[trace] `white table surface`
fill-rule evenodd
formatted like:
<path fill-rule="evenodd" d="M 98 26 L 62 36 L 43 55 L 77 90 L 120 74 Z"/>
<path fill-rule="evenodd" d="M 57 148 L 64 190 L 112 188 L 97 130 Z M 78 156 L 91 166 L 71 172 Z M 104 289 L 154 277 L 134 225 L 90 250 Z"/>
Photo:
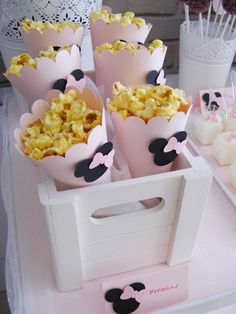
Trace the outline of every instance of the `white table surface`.
<path fill-rule="evenodd" d="M 103 279 L 88 282 L 83 290 L 64 293 L 60 292 L 56 289 L 50 255 L 50 251 L 43 206 L 39 202 L 37 190 L 37 185 L 41 180 L 38 168 L 33 166 L 27 159 L 19 155 L 14 146 L 14 140 L 12 134 L 13 130 L 17 125 L 18 114 L 13 96 L 9 96 L 6 111 L 1 110 L 1 123 L 5 136 L 9 133 L 9 142 L 4 138 L 4 145 L 2 165 L 2 189 L 8 217 L 9 228 L 7 258 L 7 287 L 12 313 L 17 314 L 100 314 L 104 313 L 103 297 L 100 291 L 100 284 Z M 189 298 L 184 303 L 159 311 L 158 313 L 192 314 L 211 312 L 217 314 L 231 314 L 236 313 L 236 285 L 236 210 L 217 184 L 213 182 L 205 212 L 200 228 L 197 242 L 195 248 L 192 261 L 189 265 Z M 80 310 L 82 304 L 87 307 L 86 313 Z M 8 119 L 3 119 L 5 114 Z M 7 94 L 11 94 L 8 89 Z"/>

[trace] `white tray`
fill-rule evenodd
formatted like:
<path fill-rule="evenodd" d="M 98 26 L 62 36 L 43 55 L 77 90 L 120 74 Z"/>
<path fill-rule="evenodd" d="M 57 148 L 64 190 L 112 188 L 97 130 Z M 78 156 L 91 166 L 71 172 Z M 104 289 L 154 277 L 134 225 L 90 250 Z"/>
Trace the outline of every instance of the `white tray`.
<path fill-rule="evenodd" d="M 232 203 L 236 206 L 236 191 L 232 186 L 229 181 L 229 166 L 221 166 L 216 160 L 213 155 L 212 150 L 212 145 L 210 145 L 202 146 L 199 142 L 195 137 L 193 133 L 193 125 L 194 117 L 195 119 L 197 113 L 196 112 L 192 112 L 190 116 L 189 122 L 187 127 L 188 135 L 189 135 L 188 142 L 195 152 L 205 158 L 206 162 L 207 161 L 211 168 L 215 179 Z"/>

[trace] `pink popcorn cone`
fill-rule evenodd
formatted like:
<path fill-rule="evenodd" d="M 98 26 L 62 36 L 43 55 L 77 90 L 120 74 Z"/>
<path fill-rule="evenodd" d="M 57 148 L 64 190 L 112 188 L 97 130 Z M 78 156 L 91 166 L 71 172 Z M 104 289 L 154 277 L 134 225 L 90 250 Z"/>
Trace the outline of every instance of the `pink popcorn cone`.
<path fill-rule="evenodd" d="M 138 42 L 144 43 L 152 27 L 152 24 L 146 24 L 139 28 L 134 24 L 129 24 L 123 27 L 119 22 L 115 22 L 107 23 L 101 19 L 98 19 L 94 22 L 92 18 L 90 20 L 91 36 L 93 48 L 94 49 L 101 44 L 107 42 L 111 43 L 116 40 L 122 39 L 122 40 Z"/>
<path fill-rule="evenodd" d="M 88 86 L 84 88 L 83 92 L 76 90 L 80 98 L 86 102 L 89 108 L 99 110 L 102 114 L 102 124 L 95 127 L 91 132 L 86 143 L 81 143 L 73 145 L 66 153 L 65 156 L 47 156 L 40 160 L 36 160 L 32 159 L 28 156 L 24 155 L 24 144 L 21 138 L 21 135 L 28 125 L 42 117 L 50 108 L 50 101 L 61 92 L 54 90 L 49 92 L 47 100 L 36 100 L 32 106 L 32 114 L 26 113 L 21 116 L 20 121 L 21 129 L 16 129 L 14 133 L 17 142 L 16 147 L 19 152 L 37 164 L 56 180 L 64 184 L 69 187 L 77 187 L 97 184 L 106 183 L 111 181 L 111 167 L 113 160 L 114 151 L 110 142 L 107 142 L 107 137 L 105 117 L 102 99 L 97 93 L 91 89 L 92 84 L 86 76 L 88 82 Z M 98 159 L 94 161 L 96 155 L 98 155 L 98 151 L 101 153 L 105 146 L 111 147 L 111 151 L 107 155 L 101 157 L 105 159 L 109 157 L 109 160 L 105 160 L 100 163 Z M 103 162 L 106 167 L 105 172 L 101 171 L 101 166 Z M 96 164 L 90 169 L 92 162 Z M 94 180 L 91 181 L 91 175 Z"/>
<path fill-rule="evenodd" d="M 160 116 L 152 118 L 146 124 L 141 118 L 134 116 L 129 117 L 124 120 L 118 113 L 114 112 L 111 113 L 111 118 L 114 126 L 120 149 L 128 164 L 132 177 L 140 177 L 170 171 L 173 161 L 181 151 L 186 143 L 186 133 L 184 131 L 190 111 L 190 107 L 187 113 L 182 112 L 178 112 L 169 120 Z M 170 146 L 175 137 L 176 147 L 169 147 L 169 152 L 164 153 L 166 147 L 168 151 L 168 145 Z M 185 142 L 181 140 L 182 144 L 179 142 L 181 137 L 185 138 Z M 154 145 L 154 150 L 149 148 Z M 179 147 L 178 154 L 176 152 Z M 157 164 L 163 164 L 161 166 Z"/>
<path fill-rule="evenodd" d="M 84 32 L 84 27 L 79 25 L 78 24 L 78 28 L 74 31 L 71 27 L 66 27 L 59 31 L 49 28 L 45 29 L 42 33 L 32 27 L 29 31 L 25 31 L 21 26 L 21 32 L 24 43 L 26 48 L 33 57 L 37 57 L 41 50 L 47 50 L 49 46 L 57 46 L 62 47 L 65 45 L 76 45 L 81 46 L 82 44 Z"/>
<path fill-rule="evenodd" d="M 20 71 L 19 75 L 10 72 L 7 76 L 7 78 L 11 83 L 22 95 L 29 103 L 31 103 L 38 99 L 44 99 L 47 93 L 52 87 L 55 81 L 59 79 L 67 77 L 73 70 L 81 68 L 81 60 L 79 47 L 72 45 L 70 53 L 66 50 L 59 50 L 54 60 L 49 58 L 43 57 L 39 59 L 36 69 L 32 67 L 28 66 L 23 67 Z"/>
<path fill-rule="evenodd" d="M 147 83 L 147 77 L 150 72 L 154 70 L 158 72 L 162 69 L 166 53 L 167 47 L 157 47 L 151 55 L 150 51 L 144 46 L 138 49 L 133 55 L 128 50 L 123 49 L 114 54 L 109 51 L 103 51 L 101 54 L 97 51 L 94 52 L 95 70 L 96 83 L 99 88 L 104 91 L 104 97 L 112 98 L 112 86 L 114 82 L 119 81 L 124 85 L 136 85 L 143 84 Z"/>

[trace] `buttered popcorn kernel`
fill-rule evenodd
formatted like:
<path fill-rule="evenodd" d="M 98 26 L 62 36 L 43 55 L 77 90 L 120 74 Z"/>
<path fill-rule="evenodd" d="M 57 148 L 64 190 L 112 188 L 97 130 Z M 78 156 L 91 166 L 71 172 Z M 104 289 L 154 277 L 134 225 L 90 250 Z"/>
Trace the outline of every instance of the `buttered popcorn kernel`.
<path fill-rule="evenodd" d="M 21 135 L 21 138 L 25 147 L 24 149 L 24 153 L 34 159 L 39 160 L 47 156 L 56 155 L 64 156 L 68 149 L 75 144 L 80 143 L 86 143 L 91 130 L 102 122 L 102 117 L 101 112 L 88 108 L 84 100 L 79 99 L 75 90 L 71 89 L 64 94 L 60 94 L 55 98 L 53 100 L 49 111 L 45 113 L 43 117 L 35 121 L 28 126 Z"/>
<path fill-rule="evenodd" d="M 54 59 L 54 61 L 57 54 L 60 50 L 67 50 L 69 52 L 71 51 L 71 47 L 69 45 L 65 45 L 59 49 L 54 50 L 53 46 L 49 46 L 47 50 L 41 50 L 39 53 L 39 58 L 44 57 L 48 57 L 46 58 Z M 37 57 L 36 60 L 37 61 L 38 61 Z"/>
<path fill-rule="evenodd" d="M 96 50 L 100 53 L 102 53 L 104 51 L 109 51 L 113 53 L 114 54 L 118 53 L 119 51 L 123 49 L 127 50 L 132 54 L 133 54 L 141 47 L 144 45 L 136 43 L 132 43 L 121 40 L 117 40 L 112 43 L 104 43 L 97 47 L 96 46 Z M 151 55 L 155 50 L 157 48 L 163 48 L 164 50 L 165 46 L 164 43 L 160 40 L 153 40 L 151 44 L 147 48 Z"/>
<path fill-rule="evenodd" d="M 115 112 L 119 113 L 121 117 L 125 119 L 131 116 L 137 116 L 141 118 L 146 122 L 152 118 L 156 116 L 162 116 L 169 120 L 177 111 L 186 111 L 189 107 L 189 101 L 185 97 L 183 91 L 178 89 L 174 89 L 168 86 L 164 85 L 157 86 L 145 85 L 141 85 L 137 87 L 127 87 L 123 86 L 120 82 L 113 83 L 113 99 L 108 101 L 108 110 L 111 112 Z"/>
<path fill-rule="evenodd" d="M 140 28 L 147 23 L 145 21 L 143 18 L 135 17 L 135 13 L 131 11 L 128 11 L 122 14 L 123 13 L 115 13 L 117 14 L 110 13 L 105 9 L 100 9 L 102 10 L 98 10 L 91 13 L 91 16 L 94 22 L 99 19 L 103 20 L 104 21 L 109 24 L 112 22 L 119 22 L 121 25 L 125 26 L 129 24 L 136 24 L 138 28 Z"/>
<path fill-rule="evenodd" d="M 66 50 L 69 52 L 71 51 L 71 47 L 67 45 L 66 45 L 58 50 L 54 50 L 53 46 L 49 46 L 47 50 L 39 52 L 39 56 L 34 59 L 29 54 L 25 53 L 20 54 L 12 58 L 9 67 L 5 73 L 6 77 L 9 73 L 13 73 L 17 75 L 20 75 L 20 71 L 23 67 L 27 66 L 32 67 L 36 69 L 40 58 L 45 57 L 55 60 L 55 58 L 57 54 L 61 49 Z"/>
<path fill-rule="evenodd" d="M 21 68 L 22 68 L 25 66 L 29 66 L 35 68 L 36 68 L 37 64 L 35 59 L 33 59 L 30 55 L 26 53 L 23 53 L 16 56 L 11 59 L 10 65 L 5 74 L 6 75 L 10 74 L 8 73 L 13 73 L 17 75 L 21 74 L 20 73 Z"/>
<path fill-rule="evenodd" d="M 68 22 L 51 23 L 46 21 L 33 21 L 29 19 L 25 19 L 27 20 L 22 21 L 22 25 L 23 29 L 27 32 L 32 28 L 38 30 L 42 34 L 45 29 L 49 28 L 53 29 L 57 31 L 61 31 L 63 29 L 67 27 L 71 28 L 74 32 L 78 28 L 79 24 L 75 22 L 66 21 Z"/>

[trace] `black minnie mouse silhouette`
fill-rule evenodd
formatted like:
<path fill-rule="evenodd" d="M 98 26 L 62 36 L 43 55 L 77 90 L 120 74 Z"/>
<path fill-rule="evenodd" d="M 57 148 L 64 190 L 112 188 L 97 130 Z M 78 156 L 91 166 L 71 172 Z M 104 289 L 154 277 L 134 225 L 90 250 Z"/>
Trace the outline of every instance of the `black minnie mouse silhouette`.
<path fill-rule="evenodd" d="M 166 81 L 165 74 L 165 72 L 163 68 L 159 71 L 155 70 L 150 71 L 147 75 L 147 76 L 146 80 L 148 84 L 150 84 L 154 86 L 165 85 Z"/>
<path fill-rule="evenodd" d="M 211 110 L 209 111 L 214 111 L 219 109 L 221 100 L 222 100 L 222 96 L 220 92 L 214 92 L 212 96 L 213 96 L 210 103 L 210 94 L 208 93 L 204 93 L 202 96 L 202 98 L 205 103 L 206 109 Z"/>
<path fill-rule="evenodd" d="M 105 300 L 111 303 L 113 303 L 113 310 L 118 314 L 126 314 L 133 313 L 140 306 L 140 302 L 136 300 L 138 299 L 139 300 L 138 296 L 140 292 L 141 291 L 145 289 L 145 285 L 143 283 L 137 282 L 131 284 L 123 290 L 118 288 L 115 288 L 107 291 L 105 295 Z M 126 292 L 127 289 L 132 291 L 130 291 Z M 125 296 L 123 295 L 126 294 Z"/>
<path fill-rule="evenodd" d="M 153 140 L 150 144 L 148 148 L 149 152 L 154 154 L 154 163 L 159 166 L 164 166 L 170 163 L 175 160 L 178 155 L 183 149 L 186 144 L 187 133 L 184 131 L 182 131 L 175 134 L 168 140 L 164 138 L 160 138 Z"/>
<path fill-rule="evenodd" d="M 65 79 L 59 79 L 53 84 L 52 89 L 55 89 L 59 90 L 64 93 L 67 83 L 67 80 Z M 82 70 L 81 69 L 77 69 L 73 71 L 72 71 L 70 75 L 71 75 L 76 79 L 74 80 L 78 81 L 84 78 L 84 74 Z"/>
<path fill-rule="evenodd" d="M 92 182 L 98 179 L 112 166 L 113 162 L 114 152 L 113 145 L 111 142 L 107 142 L 97 149 L 95 153 L 93 158 L 86 159 L 79 162 L 76 166 L 74 173 L 75 177 L 84 177 L 85 182 Z"/>

